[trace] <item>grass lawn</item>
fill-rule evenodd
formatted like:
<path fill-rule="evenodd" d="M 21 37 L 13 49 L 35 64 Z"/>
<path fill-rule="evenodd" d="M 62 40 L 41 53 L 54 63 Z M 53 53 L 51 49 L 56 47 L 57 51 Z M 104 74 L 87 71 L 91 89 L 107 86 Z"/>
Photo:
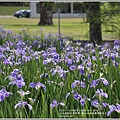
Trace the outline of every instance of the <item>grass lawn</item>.
<path fill-rule="evenodd" d="M 39 22 L 39 18 L 20 18 L 22 19 L 14 18 L 0 18 L 0 26 L 3 25 L 4 25 L 5 30 L 12 30 L 14 32 L 19 32 L 24 28 L 26 28 L 28 31 L 28 33 L 33 34 L 40 34 L 41 29 L 43 29 L 43 33 L 48 33 L 57 34 L 58 32 L 58 20 L 57 18 L 53 19 L 54 25 L 52 26 L 37 26 L 38 22 Z M 60 26 L 61 26 L 60 30 L 62 35 L 66 36 L 73 37 L 73 39 L 78 40 L 76 39 L 85 40 L 89 40 L 89 24 L 85 22 L 84 21 L 81 17 L 81 19 L 79 18 L 61 18 L 60 22 L 61 20 Z M 103 40 L 111 40 L 118 39 L 117 33 L 116 31 L 112 32 L 104 32 L 106 29 L 106 27 L 104 26 L 102 26 Z M 108 28 L 108 30 L 112 28 L 108 27 L 107 30 Z"/>
<path fill-rule="evenodd" d="M 33 34 L 39 34 L 41 29 L 43 29 L 43 31 L 45 34 L 48 33 L 57 34 L 58 32 L 58 19 L 53 19 L 54 25 L 52 26 L 37 26 L 38 22 L 39 22 L 39 18 L 20 18 L 22 19 L 14 18 L 0 18 L 0 26 L 3 25 L 6 30 L 12 30 L 13 32 L 17 32 L 21 31 L 24 27 L 25 28 L 28 30 L 28 33 Z M 71 19 L 61 19 L 61 34 L 67 36 L 74 37 L 76 39 L 89 39 L 88 32 L 88 24 L 84 23 L 82 23 L 83 21 L 83 19 L 79 19 L 75 18 L 77 19 L 69 18 Z M 84 32 L 83 30 L 84 27 Z"/>
<path fill-rule="evenodd" d="M 29 7 L 19 6 L 0 6 L 0 15 L 13 15 L 14 13 L 15 12 L 19 10 L 24 9 L 26 10 L 30 8 Z"/>

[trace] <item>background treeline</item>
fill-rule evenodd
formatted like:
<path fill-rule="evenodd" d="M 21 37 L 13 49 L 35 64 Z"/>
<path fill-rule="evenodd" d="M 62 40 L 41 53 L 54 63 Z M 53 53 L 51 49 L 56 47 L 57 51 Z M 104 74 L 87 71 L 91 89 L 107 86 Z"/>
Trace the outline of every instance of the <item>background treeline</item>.
<path fill-rule="evenodd" d="M 0 6 L 29 6 L 29 2 L 0 2 Z"/>

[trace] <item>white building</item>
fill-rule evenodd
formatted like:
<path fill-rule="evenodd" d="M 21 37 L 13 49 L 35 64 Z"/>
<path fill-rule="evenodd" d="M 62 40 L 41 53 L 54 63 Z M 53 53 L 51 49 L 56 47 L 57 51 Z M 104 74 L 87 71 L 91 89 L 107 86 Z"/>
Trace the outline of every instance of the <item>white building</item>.
<path fill-rule="evenodd" d="M 58 8 L 60 8 L 60 17 L 63 18 L 85 18 L 86 16 L 86 15 L 83 11 L 83 7 L 81 7 L 81 3 L 69 2 L 70 3 L 66 2 L 56 2 L 54 6 L 52 7 L 54 7 L 53 12 L 53 17 L 56 18 L 58 17 Z M 30 2 L 31 16 L 31 18 L 36 18 L 40 17 L 40 11 L 39 4 L 40 4 L 38 0 L 38 2 L 36 1 L 32 2 Z"/>

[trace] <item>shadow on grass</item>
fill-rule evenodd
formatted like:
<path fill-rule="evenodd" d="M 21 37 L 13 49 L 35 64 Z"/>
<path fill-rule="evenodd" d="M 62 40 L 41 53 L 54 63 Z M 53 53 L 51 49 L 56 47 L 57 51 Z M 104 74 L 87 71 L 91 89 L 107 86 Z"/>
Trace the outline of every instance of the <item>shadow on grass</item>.
<path fill-rule="evenodd" d="M 47 27 L 57 27 L 57 25 L 36 25 L 38 24 L 34 25 L 24 24 L 16 24 L 12 25 L 9 26 L 15 26 L 20 27 L 21 25 L 21 27 L 25 26 L 30 27 L 38 27 L 42 26 Z"/>

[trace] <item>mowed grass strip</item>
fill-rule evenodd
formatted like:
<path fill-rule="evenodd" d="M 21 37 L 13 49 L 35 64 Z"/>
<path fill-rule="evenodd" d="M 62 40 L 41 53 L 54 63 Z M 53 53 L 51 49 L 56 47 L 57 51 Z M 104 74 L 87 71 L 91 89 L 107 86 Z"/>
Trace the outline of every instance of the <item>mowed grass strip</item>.
<path fill-rule="evenodd" d="M 53 34 L 58 34 L 58 19 L 56 18 L 53 19 L 54 25 L 52 26 L 39 26 L 37 25 L 39 21 L 39 18 L 19 18 L 21 19 L 17 18 L 13 17 L 14 18 L 0 18 L 0 26 L 3 25 L 4 25 L 5 30 L 12 30 L 14 32 L 19 32 L 24 28 L 26 28 L 28 31 L 28 33 L 33 34 L 39 34 L 41 31 L 42 28 L 44 34 L 50 33 Z M 77 18 L 61 18 L 60 27 L 61 25 L 60 30 L 62 35 L 65 36 L 74 37 L 76 39 L 90 39 L 86 37 L 86 35 L 88 32 L 88 23 L 83 23 L 83 19 Z"/>
<path fill-rule="evenodd" d="M 12 15 L 17 11 L 23 9 L 28 10 L 29 8 L 30 7 L 22 6 L 0 6 L 0 15 Z"/>
<path fill-rule="evenodd" d="M 38 26 L 39 18 L 17 18 L 13 17 L 11 18 L 0 18 L 0 26 L 4 25 L 5 30 L 11 30 L 16 33 L 20 32 L 23 28 L 26 28 L 28 33 L 32 35 L 35 34 L 40 34 L 42 29 L 44 34 L 50 33 L 53 34 L 58 34 L 58 19 L 56 18 L 53 19 L 54 25 L 52 26 Z M 89 23 L 87 22 L 82 18 L 61 18 L 60 21 L 60 29 L 61 35 L 66 36 L 72 37 L 75 40 L 89 40 Z M 102 25 L 102 31 L 103 37 L 102 35 L 103 40 L 112 40 L 119 39 L 118 32 L 118 31 L 109 32 L 105 32 L 105 30 L 111 30 L 111 27 L 109 26 L 105 27 L 107 26 Z"/>

